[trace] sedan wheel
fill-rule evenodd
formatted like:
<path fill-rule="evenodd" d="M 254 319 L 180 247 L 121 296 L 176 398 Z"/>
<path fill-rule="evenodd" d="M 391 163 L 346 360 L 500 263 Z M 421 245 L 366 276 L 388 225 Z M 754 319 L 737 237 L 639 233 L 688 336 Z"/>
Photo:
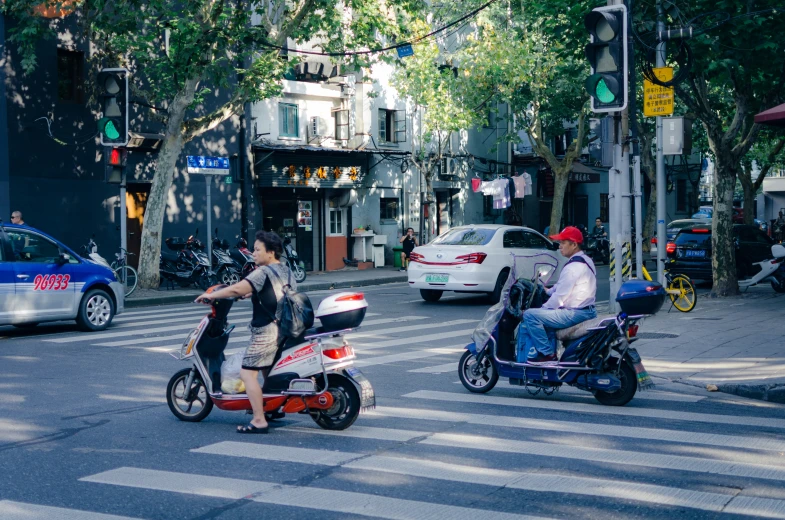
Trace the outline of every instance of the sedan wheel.
<path fill-rule="evenodd" d="M 102 290 L 95 289 L 90 291 L 83 297 L 77 318 L 77 323 L 82 330 L 91 331 L 97 331 L 106 329 L 112 321 L 115 311 L 114 304 L 108 294 Z"/>

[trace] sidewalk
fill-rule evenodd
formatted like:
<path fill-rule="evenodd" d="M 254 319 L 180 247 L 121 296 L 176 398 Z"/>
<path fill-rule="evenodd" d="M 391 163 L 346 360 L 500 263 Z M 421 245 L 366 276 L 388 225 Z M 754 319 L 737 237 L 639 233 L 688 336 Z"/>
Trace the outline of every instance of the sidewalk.
<path fill-rule="evenodd" d="M 747 397 L 785 403 L 785 294 L 776 294 L 769 285 L 751 288 L 738 297 L 711 300 L 705 290 L 700 291 L 695 309 L 688 313 L 681 313 L 674 308 L 668 314 L 669 300 L 657 315 L 647 319 L 641 326 L 638 334 L 641 339 L 635 343 L 649 373 L 677 382 L 704 387 L 714 385 L 721 391 Z"/>
<path fill-rule="evenodd" d="M 313 291 L 357 287 L 407 281 L 407 273 L 401 272 L 396 268 L 389 267 L 360 270 L 356 268 L 346 268 L 340 271 L 322 272 L 309 272 L 305 281 L 297 285 L 299 291 Z M 190 302 L 204 292 L 194 287 L 185 289 L 177 287 L 173 289 L 162 288 L 157 290 L 147 290 L 137 289 L 125 302 L 126 308 L 154 305 L 182 303 Z"/>

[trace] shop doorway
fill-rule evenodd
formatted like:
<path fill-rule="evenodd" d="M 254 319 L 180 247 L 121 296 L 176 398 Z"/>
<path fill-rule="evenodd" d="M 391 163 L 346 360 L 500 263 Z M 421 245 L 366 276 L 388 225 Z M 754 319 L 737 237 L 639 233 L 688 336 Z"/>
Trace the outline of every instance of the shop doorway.
<path fill-rule="evenodd" d="M 282 239 L 288 237 L 292 242 L 292 246 L 305 266 L 306 272 L 320 269 L 320 243 L 321 209 L 320 201 L 301 198 L 274 198 L 264 197 L 262 201 L 263 225 L 264 230 L 277 233 Z"/>
<path fill-rule="evenodd" d="M 126 190 L 126 239 L 128 255 L 127 263 L 138 270 L 139 257 L 141 248 L 141 239 L 144 221 L 144 216 L 151 186 L 150 184 L 144 183 L 128 183 Z"/>
<path fill-rule="evenodd" d="M 573 221 L 574 225 L 583 225 L 588 229 L 588 195 L 574 195 L 573 214 Z"/>

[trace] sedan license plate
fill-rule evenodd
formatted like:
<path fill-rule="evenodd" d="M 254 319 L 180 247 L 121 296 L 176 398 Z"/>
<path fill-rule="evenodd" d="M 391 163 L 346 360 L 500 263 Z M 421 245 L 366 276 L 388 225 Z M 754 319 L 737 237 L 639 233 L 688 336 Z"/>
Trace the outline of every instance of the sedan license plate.
<path fill-rule="evenodd" d="M 684 253 L 686 257 L 695 257 L 700 258 L 705 257 L 705 250 L 688 250 Z"/>
<path fill-rule="evenodd" d="M 437 274 L 430 274 L 426 276 L 425 282 L 430 283 L 447 283 L 449 280 L 449 275 Z"/>

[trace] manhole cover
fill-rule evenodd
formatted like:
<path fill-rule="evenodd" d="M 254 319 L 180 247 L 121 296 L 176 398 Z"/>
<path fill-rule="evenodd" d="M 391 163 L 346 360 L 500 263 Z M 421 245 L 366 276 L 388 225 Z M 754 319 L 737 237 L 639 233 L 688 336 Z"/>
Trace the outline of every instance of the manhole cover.
<path fill-rule="evenodd" d="M 679 334 L 668 333 L 646 332 L 641 332 L 637 334 L 637 338 L 646 339 L 670 339 L 679 337 Z"/>

